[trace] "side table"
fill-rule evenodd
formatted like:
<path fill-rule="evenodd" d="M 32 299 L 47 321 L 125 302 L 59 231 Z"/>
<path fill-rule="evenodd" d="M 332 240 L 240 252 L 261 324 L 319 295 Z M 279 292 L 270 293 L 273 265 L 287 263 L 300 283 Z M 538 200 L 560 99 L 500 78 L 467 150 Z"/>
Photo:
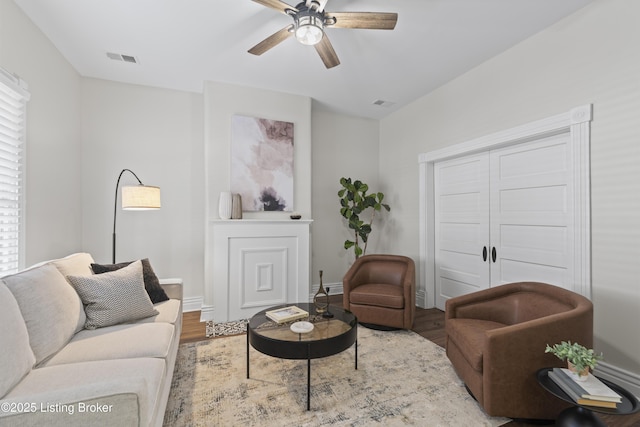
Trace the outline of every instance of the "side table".
<path fill-rule="evenodd" d="M 617 408 L 606 408 L 582 405 L 578 404 L 557 385 L 547 374 L 554 368 L 544 368 L 537 371 L 537 381 L 543 388 L 557 397 L 573 405 L 560 413 L 556 421 L 556 426 L 575 427 L 607 427 L 594 412 L 617 415 L 626 415 L 634 413 L 640 410 L 640 403 L 634 395 L 618 385 L 602 378 L 597 378 L 617 393 L 622 397 L 622 402 L 617 405 Z"/>

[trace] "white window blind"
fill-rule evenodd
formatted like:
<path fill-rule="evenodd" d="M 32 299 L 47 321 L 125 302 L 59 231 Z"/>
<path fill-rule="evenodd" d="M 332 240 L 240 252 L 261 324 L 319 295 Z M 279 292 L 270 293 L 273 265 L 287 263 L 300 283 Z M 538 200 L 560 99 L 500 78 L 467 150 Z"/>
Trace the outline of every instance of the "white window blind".
<path fill-rule="evenodd" d="M 26 86 L 22 80 L 0 69 L 0 276 L 14 273 L 24 266 L 24 183 L 22 177 L 24 170 L 24 158 L 23 154 L 26 128 L 26 104 L 29 98 Z"/>

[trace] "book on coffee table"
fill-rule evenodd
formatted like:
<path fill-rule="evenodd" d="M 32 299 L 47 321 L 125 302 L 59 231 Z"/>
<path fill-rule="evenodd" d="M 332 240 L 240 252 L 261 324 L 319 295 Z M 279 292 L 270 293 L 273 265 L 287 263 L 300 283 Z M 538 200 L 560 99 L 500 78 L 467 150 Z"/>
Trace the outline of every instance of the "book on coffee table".
<path fill-rule="evenodd" d="M 285 307 L 268 311 L 265 313 L 268 318 L 274 321 L 279 324 L 288 322 L 308 317 L 309 316 L 308 312 L 296 306 L 288 306 L 290 307 Z"/>

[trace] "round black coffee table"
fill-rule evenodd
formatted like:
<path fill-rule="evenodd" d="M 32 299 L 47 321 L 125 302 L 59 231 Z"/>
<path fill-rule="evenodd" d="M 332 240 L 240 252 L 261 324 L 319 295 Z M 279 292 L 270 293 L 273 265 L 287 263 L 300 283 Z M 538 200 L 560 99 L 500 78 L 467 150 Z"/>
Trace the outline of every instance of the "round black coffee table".
<path fill-rule="evenodd" d="M 560 413 L 555 425 L 569 427 L 607 427 L 593 412 L 608 414 L 627 415 L 637 412 L 640 408 L 640 403 L 636 397 L 625 389 L 612 382 L 601 378 L 597 378 L 621 396 L 622 402 L 617 405 L 617 408 L 606 408 L 591 406 L 581 405 L 577 403 L 554 382 L 547 374 L 554 368 L 544 368 L 537 371 L 537 380 L 543 388 L 557 397 L 565 401 L 574 405 Z"/>
<path fill-rule="evenodd" d="M 322 358 L 340 353 L 355 344 L 355 369 L 357 369 L 357 319 L 354 314 L 341 308 L 332 306 L 329 308 L 334 317 L 325 318 L 315 312 L 315 305 L 306 303 L 298 303 L 294 304 L 285 304 L 269 308 L 258 313 L 251 318 L 247 326 L 247 345 L 246 364 L 247 378 L 249 378 L 250 358 L 250 345 L 261 353 L 278 358 L 307 360 L 307 410 L 310 410 L 310 389 L 311 359 Z M 309 313 L 308 318 L 298 319 L 296 321 L 307 321 L 313 323 L 314 327 L 312 331 L 307 333 L 295 333 L 289 328 L 293 322 L 278 324 L 267 317 L 265 312 L 286 307 L 294 305 Z"/>

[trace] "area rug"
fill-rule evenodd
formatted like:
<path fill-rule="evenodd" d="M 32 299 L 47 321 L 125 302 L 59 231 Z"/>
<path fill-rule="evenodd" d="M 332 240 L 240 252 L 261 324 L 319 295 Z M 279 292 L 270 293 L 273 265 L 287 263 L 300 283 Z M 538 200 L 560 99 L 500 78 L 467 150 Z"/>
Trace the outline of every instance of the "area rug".
<path fill-rule="evenodd" d="M 246 379 L 246 335 L 239 335 L 180 345 L 164 423 L 166 427 L 191 426 L 404 426 L 496 426 L 506 423 L 508 419 L 487 417 L 466 390 L 456 375 L 442 348 L 411 331 L 382 332 L 358 327 L 358 369 L 354 370 L 354 347 L 328 358 L 312 360 L 311 391 L 311 411 L 306 411 L 307 365 L 306 360 L 285 360 L 264 355 L 250 348 L 250 379 Z"/>
<path fill-rule="evenodd" d="M 207 321 L 205 324 L 205 334 L 206 338 L 241 334 L 246 332 L 246 325 L 249 321 L 246 319 L 236 321 L 222 322 L 217 323 L 212 321 Z"/>

